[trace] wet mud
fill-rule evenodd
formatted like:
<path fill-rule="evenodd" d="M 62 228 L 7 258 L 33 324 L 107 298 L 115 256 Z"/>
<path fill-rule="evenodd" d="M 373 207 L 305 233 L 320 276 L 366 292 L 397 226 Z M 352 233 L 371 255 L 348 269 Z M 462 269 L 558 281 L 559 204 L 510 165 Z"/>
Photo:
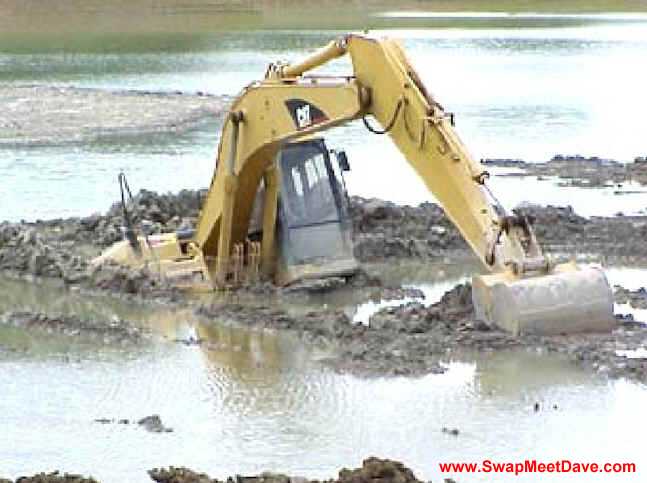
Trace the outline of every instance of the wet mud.
<path fill-rule="evenodd" d="M 47 473 L 41 473 L 30 476 L 23 476 L 16 479 L 15 483 L 100 483 L 92 477 L 85 477 L 80 475 L 67 473 L 61 473 L 57 471 Z M 0 478 L 0 483 L 14 483 L 15 480 Z"/>
<path fill-rule="evenodd" d="M 647 290 L 643 287 L 636 290 L 629 290 L 616 285 L 614 295 L 616 303 L 627 304 L 636 309 L 640 309 L 644 310 L 647 309 Z"/>
<path fill-rule="evenodd" d="M 104 214 L 85 217 L 14 223 L 0 222 L 0 269 L 16 274 L 57 278 L 69 285 L 81 285 L 127 293 L 168 293 L 168 288 L 146 271 L 129 271 L 109 265 L 96 269 L 90 269 L 89 261 L 111 244 L 122 239 L 123 216 L 121 205 L 115 204 Z M 425 203 L 416 207 L 400 206 L 381 200 L 352 197 L 351 210 L 355 232 L 355 254 L 359 261 L 366 263 L 405 259 L 435 260 L 472 258 L 471 253 L 459 233 L 436 204 Z M 554 207 L 527 206 L 518 209 L 533 222 L 538 239 L 546 250 L 571 257 L 581 257 L 584 253 L 597 261 L 633 262 L 647 259 L 647 216 L 582 218 L 569 207 Z M 127 206 L 135 227 L 145 226 L 150 234 L 189 229 L 195 225 L 205 191 L 184 190 L 175 195 L 141 191 Z M 365 277 L 358 280 L 358 284 L 375 285 L 378 281 Z"/>
<path fill-rule="evenodd" d="M 120 297 L 131 297 L 192 307 L 201 316 L 214 323 L 229 322 L 257 329 L 297 331 L 306 341 L 330 347 L 332 355 L 325 363 L 338 370 L 364 375 L 418 375 L 443 372 L 449 356 L 460 351 L 490 351 L 513 348 L 526 348 L 564 353 L 575 362 L 615 376 L 626 375 L 645 381 L 644 366 L 613 353 L 612 346 L 627 350 L 645 343 L 643 326 L 623 319 L 614 333 L 603 337 L 536 339 L 518 338 L 473 320 L 470 286 L 457 286 L 435 304 L 427 306 L 417 302 L 382 310 L 372 316 L 367 326 L 353 323 L 345 312 L 324 308 L 297 315 L 259 298 L 257 303 L 240 303 L 230 298 L 203 305 L 168 286 L 147 269 L 135 270 L 115 265 L 91 267 L 89 261 L 113 242 L 121 239 L 122 209 L 117 203 L 103 215 L 26 223 L 0 223 L 0 269 L 13 276 L 57 279 L 73 290 L 109 292 Z M 355 251 L 359 260 L 366 263 L 417 259 L 422 261 L 447 260 L 457 263 L 473 257 L 459 234 L 436 204 L 426 203 L 416 207 L 400 206 L 386 201 L 353 197 L 350 203 L 355 233 Z M 578 215 L 571 208 L 527 206 L 522 211 L 534 224 L 539 241 L 549 252 L 581 259 L 605 262 L 643 263 L 647 262 L 647 217 L 584 218 Z M 141 191 L 127 207 L 137 227 L 143 224 L 153 233 L 189 228 L 195 224 L 205 192 L 201 190 L 162 195 Z M 363 289 L 367 297 L 395 299 L 423 297 L 418 290 L 384 285 L 378 277 L 362 272 L 348 284 L 343 280 L 278 289 L 269 284 L 246 287 L 247 292 L 269 295 L 290 306 L 292 294 L 297 301 L 303 292 L 317 293 L 341 289 Z M 641 307 L 644 302 L 643 292 L 629 292 L 619 287 L 616 297 Z"/>
<path fill-rule="evenodd" d="M 231 101 L 228 97 L 214 96 L 202 93 L 161 92 L 25 85 L 2 85 L 0 89 L 0 103 L 4 106 L 0 115 L 0 145 L 18 145 L 23 146 L 56 145 L 93 141 L 113 136 L 136 135 L 164 132 L 185 132 L 206 119 L 221 116 Z"/>
<path fill-rule="evenodd" d="M 407 466 L 397 461 L 370 457 L 363 461 L 361 467 L 352 469 L 342 468 L 336 478 L 323 480 L 327 483 L 422 483 Z M 187 468 L 171 466 L 167 468 L 157 468 L 149 470 L 148 474 L 151 480 L 160 483 L 318 483 L 318 480 L 312 480 L 302 477 L 269 472 L 264 472 L 255 476 L 242 476 L 238 475 L 229 477 L 224 480 L 213 478 L 204 473 L 197 472 Z M 43 473 L 29 477 L 19 477 L 15 483 L 98 483 L 95 479 L 64 473 L 52 472 L 54 473 Z M 14 483 L 14 479 L 0 479 L 0 483 Z M 450 483 L 454 480 L 444 479 L 445 483 Z"/>
<path fill-rule="evenodd" d="M 421 375 L 431 373 L 443 373 L 445 369 L 440 362 L 446 352 L 428 345 L 414 346 L 410 340 L 401 336 L 394 330 L 377 330 L 361 324 L 354 324 L 343 311 L 322 310 L 312 311 L 295 316 L 281 309 L 272 308 L 262 305 L 256 306 L 232 304 L 214 304 L 197 308 L 197 314 L 215 323 L 231 323 L 259 330 L 278 330 L 295 332 L 307 343 L 330 349 L 330 356 L 321 360 L 322 363 L 340 372 L 347 372 L 362 376 L 405 375 Z M 219 350 L 218 346 L 207 345 L 203 346 L 206 350 Z M 429 334 L 428 341 L 434 337 Z"/>
<path fill-rule="evenodd" d="M 627 377 L 647 384 L 647 358 L 638 351 L 647 347 L 647 321 L 636 321 L 631 317 L 618 315 L 616 328 L 610 333 L 592 333 L 546 336 L 525 335 L 514 337 L 505 332 L 473 319 L 473 309 L 471 301 L 471 286 L 461 285 L 446 293 L 439 303 L 427 307 L 414 303 L 380 311 L 370 318 L 369 327 L 385 335 L 384 340 L 398 346 L 402 365 L 409 365 L 409 358 L 415 361 L 430 356 L 431 352 L 438 351 L 446 356 L 460 353 L 466 349 L 481 352 L 489 352 L 512 348 L 520 348 L 539 353 L 560 353 L 577 365 L 610 377 Z"/>
<path fill-rule="evenodd" d="M 326 310 L 312 311 L 298 317 L 292 316 L 283 310 L 261 306 L 214 304 L 200 307 L 196 312 L 217 323 L 230 322 L 258 329 L 288 330 L 296 332 L 310 343 L 330 347 L 334 354 L 323 363 L 341 372 L 348 372 L 365 377 L 389 375 L 421 376 L 432 373 L 440 374 L 447 370 L 446 362 L 467 353 L 485 353 L 512 349 L 561 354 L 577 365 L 610 377 L 627 377 L 647 384 L 647 360 L 644 356 L 632 357 L 624 354 L 647 346 L 647 325 L 630 317 L 617 316 L 617 326 L 610 334 L 585 334 L 542 336 L 514 336 L 502 330 L 474 319 L 470 284 L 461 284 L 444 294 L 439 302 L 426 306 L 418 302 L 382 309 L 370 317 L 368 325 L 353 324 L 343 312 Z"/>
<path fill-rule="evenodd" d="M 613 160 L 596 157 L 570 156 L 555 155 L 551 160 L 544 162 L 528 162 L 516 159 L 487 159 L 482 162 L 487 166 L 493 166 L 518 169 L 520 171 L 497 176 L 521 177 L 530 176 L 541 178 L 552 177 L 558 178 L 561 186 L 592 187 L 620 187 L 627 182 L 634 182 L 643 185 L 647 185 L 647 156 L 638 156 L 632 162 L 624 163 Z"/>

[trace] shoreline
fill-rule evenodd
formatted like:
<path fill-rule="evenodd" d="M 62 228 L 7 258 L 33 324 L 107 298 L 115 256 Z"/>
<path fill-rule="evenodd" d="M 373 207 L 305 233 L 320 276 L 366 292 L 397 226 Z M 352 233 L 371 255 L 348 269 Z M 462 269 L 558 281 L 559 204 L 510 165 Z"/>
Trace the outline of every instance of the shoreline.
<path fill-rule="evenodd" d="M 222 324 L 226 322 L 256 330 L 268 329 L 289 331 L 298 334 L 305 343 L 332 347 L 334 354 L 323 363 L 338 371 L 364 376 L 421 375 L 444 372 L 443 362 L 453 354 L 473 350 L 484 352 L 514 348 L 566 354 L 573 362 L 613 377 L 627 377 L 647 383 L 647 359 L 618 356 L 618 350 L 631 351 L 647 345 L 647 325 L 634 322 L 632 317 L 617 315 L 618 327 L 612 334 L 542 337 L 513 337 L 502 331 L 473 321 L 470 284 L 455 286 L 436 303 L 426 306 L 417 301 L 381 310 L 371 316 L 367 325 L 356 324 L 343 312 L 325 307 L 310 309 L 300 315 L 290 313 L 290 307 L 298 307 L 302 295 L 340 290 L 352 291 L 364 298 L 422 300 L 419 290 L 383 283 L 379 273 L 361 272 L 348 285 L 338 281 L 281 289 L 266 283 L 242 288 L 240 293 L 249 295 L 252 304 L 229 299 L 206 302 L 194 299 L 166 285 L 146 269 L 135 270 L 115 265 L 92 268 L 89 262 L 100 250 L 120 239 L 121 210 L 116 203 L 106 214 L 28 224 L 0 223 L 0 270 L 23 279 L 59 280 L 69 290 L 189 309 L 208 323 Z M 355 231 L 355 256 L 370 270 L 371 265 L 406 260 L 457 266 L 473 257 L 462 238 L 437 205 L 425 203 L 416 207 L 403 207 L 381 200 L 352 197 L 351 214 Z M 647 265 L 647 217 L 581 218 L 569 208 L 545 207 L 526 207 L 524 212 L 534 220 L 538 239 L 550 251 L 573 256 L 580 253 L 580 261 L 604 262 L 611 260 Z M 129 210 L 135 222 L 150 220 L 155 232 L 172 231 L 195 224 L 204 191 L 185 190 L 175 195 L 143 191 L 137 194 Z M 619 286 L 616 300 L 640 308 L 647 300 L 644 291 L 628 291 Z M 35 325 L 65 326 L 65 322 L 48 313 L 22 314 Z M 75 321 L 73 328 L 94 327 L 110 321 Z"/>
<path fill-rule="evenodd" d="M 56 146 L 94 142 L 115 137 L 151 135 L 164 132 L 183 133 L 191 130 L 206 120 L 222 118 L 232 99 L 228 96 L 217 96 L 202 92 L 190 93 L 178 91 L 156 91 L 125 89 L 113 89 L 33 84 L 0 84 L 0 102 L 4 107 L 0 120 L 0 148 Z"/>

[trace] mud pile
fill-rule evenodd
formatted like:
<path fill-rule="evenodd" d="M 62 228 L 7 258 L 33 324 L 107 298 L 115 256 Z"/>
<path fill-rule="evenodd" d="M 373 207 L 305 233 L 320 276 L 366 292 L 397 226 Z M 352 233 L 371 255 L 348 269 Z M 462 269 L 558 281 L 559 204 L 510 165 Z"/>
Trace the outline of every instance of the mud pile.
<path fill-rule="evenodd" d="M 547 162 L 530 162 L 514 159 L 487 159 L 482 161 L 485 165 L 519 169 L 522 171 L 498 176 L 535 176 L 539 178 L 554 177 L 561 179 L 560 186 L 595 187 L 607 187 L 622 184 L 633 181 L 643 185 L 647 184 L 647 157 L 636 157 L 632 163 L 622 163 L 614 160 L 595 157 L 557 155 Z"/>
<path fill-rule="evenodd" d="M 437 303 L 427 307 L 417 302 L 394 308 L 385 309 L 372 316 L 368 325 L 354 324 L 343 311 L 321 310 L 311 311 L 296 317 L 281 309 L 261 305 L 257 306 L 217 303 L 198 307 L 197 313 L 219 323 L 228 322 L 259 329 L 291 330 L 296 332 L 306 341 L 331 348 L 334 354 L 324 363 L 342 372 L 349 372 L 363 376 L 384 375 L 420 375 L 445 372 L 441 362 L 452 349 L 492 350 L 518 346 L 520 341 L 504 332 L 471 320 L 473 309 L 471 303 L 471 286 L 459 285 L 449 292 Z"/>
<path fill-rule="evenodd" d="M 361 261 L 367 262 L 393 258 L 432 258 L 441 256 L 448 250 L 468 249 L 466 244 L 459 233 L 447 218 L 440 206 L 430 203 L 424 203 L 416 207 L 397 205 L 393 203 L 377 199 L 365 199 L 353 196 L 350 203 L 355 236 L 355 256 Z"/>
<path fill-rule="evenodd" d="M 3 269 L 32 275 L 66 279 L 68 276 L 74 280 L 77 274 L 83 273 L 87 267 L 87 263 L 81 256 L 74 254 L 73 241 L 66 242 L 65 237 L 58 237 L 54 240 L 40 232 L 34 225 L 22 224 L 1 223 L 0 228 L 0 265 Z"/>
<path fill-rule="evenodd" d="M 392 460 L 370 457 L 364 460 L 360 468 L 350 469 L 345 468 L 339 471 L 337 478 L 326 480 L 323 483 L 422 483 L 405 464 Z M 237 476 L 229 477 L 225 480 L 212 479 L 206 474 L 193 471 L 187 468 L 171 466 L 167 468 L 156 468 L 148 471 L 151 480 L 160 483 L 315 483 L 319 483 L 318 480 L 310 480 L 306 478 L 268 472 L 255 476 Z M 64 473 L 54 472 L 48 474 L 42 473 L 29 477 L 21 477 L 15 480 L 15 483 L 99 483 L 95 479 Z M 14 480 L 0 479 L 0 483 L 14 483 Z M 446 478 L 445 483 L 451 483 L 454 481 Z"/>
<path fill-rule="evenodd" d="M 98 267 L 91 266 L 90 262 L 92 258 L 100 253 L 100 247 L 92 245 L 93 237 L 86 229 L 88 225 L 83 218 L 74 220 L 38 222 L 34 223 L 0 223 L 0 270 L 16 276 L 41 277 L 60 280 L 66 285 L 105 290 L 127 294 L 172 296 L 176 292 L 156 275 L 147 269 L 132 269 L 115 264 L 108 264 Z M 104 239 L 98 237 L 100 243 Z"/>
<path fill-rule="evenodd" d="M 362 263 L 406 258 L 410 259 L 459 258 L 473 255 L 458 231 L 449 220 L 439 206 L 431 203 L 424 203 L 416 207 L 402 206 L 379 200 L 368 200 L 353 196 L 351 203 L 351 210 L 355 231 L 355 255 Z M 533 226 L 539 242 L 549 252 L 568 257 L 577 257 L 585 254 L 596 261 L 633 262 L 647 259 L 647 245 L 643 241 L 647 236 L 647 216 L 600 217 L 585 218 L 576 214 L 572 207 L 526 205 L 512 210 L 517 214 L 526 215 Z"/>
<path fill-rule="evenodd" d="M 386 459 L 371 457 L 364 460 L 361 468 L 349 469 L 341 469 L 336 479 L 323 480 L 327 483 L 422 483 L 415 476 L 411 470 L 399 462 Z M 167 469 L 156 469 L 149 471 L 150 478 L 159 483 L 222 483 L 216 479 L 210 479 L 205 473 L 197 473 L 185 468 L 177 468 L 171 467 Z M 257 476 L 242 477 L 238 476 L 227 478 L 226 483 L 243 482 L 247 483 L 318 483 L 318 480 L 310 480 L 300 477 L 292 477 L 286 475 L 267 472 Z"/>
<path fill-rule="evenodd" d="M 0 222 L 0 269 L 18 274 L 62 279 L 66 284 L 81 284 L 131 293 L 151 293 L 158 289 L 145 273 L 127 275 L 114 267 L 105 267 L 97 282 L 88 262 L 103 249 L 122 238 L 123 209 L 117 202 L 104 215 L 19 223 Z M 465 242 L 437 204 L 424 203 L 416 207 L 402 206 L 380 200 L 352 197 L 351 213 L 355 231 L 355 253 L 360 262 L 377 262 L 402 259 L 466 258 L 472 256 Z M 551 207 L 526 206 L 515 210 L 533 221 L 539 241 L 550 251 L 572 256 L 585 252 L 601 260 L 612 257 L 630 261 L 647 258 L 647 244 L 642 242 L 647 236 L 647 217 L 582 218 L 569 207 Z M 153 234 L 194 228 L 206 190 L 185 190 L 175 194 L 159 194 L 142 190 L 126 205 L 129 216 L 138 231 Z M 105 279 L 110 272 L 117 278 L 112 284 Z"/>
<path fill-rule="evenodd" d="M 25 476 L 19 478 L 15 480 L 15 483 L 100 483 L 93 478 L 87 478 L 80 475 L 64 473 L 60 473 L 56 471 L 49 473 L 39 473 L 29 477 Z M 13 480 L 5 479 L 0 478 L 0 483 L 14 483 Z"/>
<path fill-rule="evenodd" d="M 614 296 L 616 303 L 625 304 L 629 304 L 633 308 L 647 310 L 647 290 L 643 287 L 636 290 L 629 290 L 622 287 L 616 286 Z"/>
<path fill-rule="evenodd" d="M 402 364 L 408 366 L 429 357 L 434 353 L 447 354 L 464 350 L 491 351 L 519 347 L 535 351 L 564 353 L 575 364 L 612 377 L 627 377 L 647 383 L 647 358 L 638 351 L 647 347 L 647 324 L 635 321 L 630 317 L 618 316 L 618 324 L 614 332 L 545 336 L 526 336 L 514 337 L 505 332 L 474 320 L 471 299 L 471 286 L 460 285 L 445 294 L 439 303 L 426 307 L 416 303 L 381 310 L 370 318 L 369 327 L 379 332 L 385 345 L 384 350 L 395 346 Z M 633 293 L 641 297 L 647 292 L 643 289 Z M 626 291 L 622 291 L 616 298 L 624 296 Z"/>

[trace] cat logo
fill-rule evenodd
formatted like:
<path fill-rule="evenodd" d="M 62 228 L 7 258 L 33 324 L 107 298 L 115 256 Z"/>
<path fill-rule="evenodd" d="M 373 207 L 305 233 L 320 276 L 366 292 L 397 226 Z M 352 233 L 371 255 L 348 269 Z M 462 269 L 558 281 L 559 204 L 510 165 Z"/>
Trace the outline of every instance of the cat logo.
<path fill-rule="evenodd" d="M 286 106 L 292 117 L 296 126 L 297 130 L 302 130 L 317 124 L 327 121 L 328 117 L 317 107 L 301 99 L 290 99 L 285 102 Z"/>

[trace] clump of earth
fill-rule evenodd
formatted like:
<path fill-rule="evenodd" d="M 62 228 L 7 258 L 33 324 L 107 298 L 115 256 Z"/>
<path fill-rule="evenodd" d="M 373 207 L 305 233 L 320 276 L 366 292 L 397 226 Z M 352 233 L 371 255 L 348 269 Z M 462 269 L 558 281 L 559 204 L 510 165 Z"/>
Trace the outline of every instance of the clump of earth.
<path fill-rule="evenodd" d="M 421 483 L 410 469 L 403 464 L 392 460 L 371 457 L 364 460 L 361 468 L 349 469 L 345 468 L 339 471 L 337 478 L 325 480 L 325 483 Z M 204 473 L 197 473 L 186 468 L 177 468 L 171 467 L 167 469 L 156 469 L 149 471 L 150 478 L 159 483 L 222 483 L 217 479 L 212 479 Z M 277 473 L 266 472 L 256 476 L 229 478 L 225 482 L 230 483 L 243 479 L 247 483 L 318 483 L 318 480 L 311 480 L 301 477 L 294 477 Z"/>
<path fill-rule="evenodd" d="M 409 468 L 399 461 L 370 457 L 363 461 L 361 467 L 352 469 L 342 468 L 336 478 L 326 479 L 324 483 L 422 483 Z M 171 466 L 167 468 L 157 468 L 149 470 L 148 474 L 151 480 L 160 483 L 231 483 L 243 481 L 247 483 L 319 483 L 318 480 L 312 480 L 302 477 L 285 475 L 280 473 L 264 472 L 255 476 L 236 476 L 221 480 L 211 477 L 204 473 L 197 472 L 187 468 Z M 54 472 L 50 473 L 42 473 L 29 477 L 20 477 L 14 481 L 0 478 L 0 483 L 99 483 L 96 479 L 66 473 Z M 450 483 L 454 480 L 445 479 L 445 483 Z"/>
<path fill-rule="evenodd" d="M 647 184 L 647 156 L 637 156 L 632 162 L 624 163 L 615 160 L 596 157 L 587 157 L 579 155 L 571 156 L 557 155 L 545 162 L 528 162 L 517 159 L 483 159 L 483 165 L 519 169 L 515 173 L 499 174 L 499 176 L 521 177 L 530 176 L 541 178 L 552 177 L 560 179 L 562 186 L 593 187 L 620 187 L 627 182 L 635 182 L 642 185 Z"/>

